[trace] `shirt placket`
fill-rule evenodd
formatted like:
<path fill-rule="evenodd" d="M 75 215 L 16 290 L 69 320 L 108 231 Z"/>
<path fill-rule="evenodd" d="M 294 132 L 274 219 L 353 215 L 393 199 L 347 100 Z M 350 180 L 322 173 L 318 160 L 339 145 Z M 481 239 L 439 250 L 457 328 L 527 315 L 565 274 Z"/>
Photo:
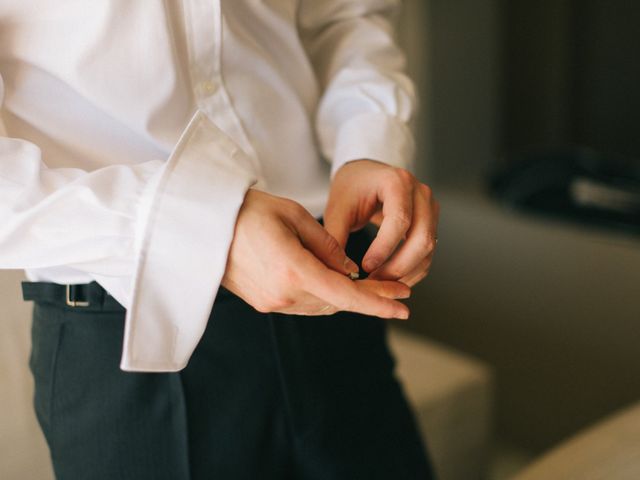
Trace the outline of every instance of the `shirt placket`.
<path fill-rule="evenodd" d="M 258 179 L 256 186 L 260 188 L 265 188 L 264 179 L 256 153 L 234 108 L 224 82 L 222 67 L 222 51 L 224 19 L 222 9 L 221 0 L 184 0 L 185 10 L 185 15 L 191 84 L 197 106 L 214 124 L 233 139 L 245 153 L 251 162 L 251 166 Z"/>

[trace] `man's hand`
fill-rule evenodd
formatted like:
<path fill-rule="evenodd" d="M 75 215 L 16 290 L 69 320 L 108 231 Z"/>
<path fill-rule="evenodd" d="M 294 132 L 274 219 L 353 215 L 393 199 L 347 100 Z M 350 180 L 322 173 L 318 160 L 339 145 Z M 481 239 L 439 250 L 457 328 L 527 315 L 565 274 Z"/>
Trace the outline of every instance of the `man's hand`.
<path fill-rule="evenodd" d="M 408 307 L 393 299 L 409 297 L 410 289 L 400 282 L 373 280 L 352 281 L 346 276 L 351 272 L 357 272 L 358 268 L 352 260 L 348 259 L 342 247 L 302 206 L 293 201 L 250 189 L 239 212 L 232 244 L 222 285 L 261 312 L 276 312 L 306 315 L 328 315 L 340 310 L 352 311 L 384 318 L 408 318 Z"/>
<path fill-rule="evenodd" d="M 328 232 L 344 247 L 350 232 L 361 228 L 371 221 L 380 227 L 377 235 L 363 258 L 363 269 L 370 273 L 369 278 L 399 281 L 411 287 L 428 274 L 436 241 L 439 206 L 427 185 L 420 183 L 409 171 L 370 160 L 359 160 L 346 163 L 335 173 L 324 217 L 324 224 Z"/>

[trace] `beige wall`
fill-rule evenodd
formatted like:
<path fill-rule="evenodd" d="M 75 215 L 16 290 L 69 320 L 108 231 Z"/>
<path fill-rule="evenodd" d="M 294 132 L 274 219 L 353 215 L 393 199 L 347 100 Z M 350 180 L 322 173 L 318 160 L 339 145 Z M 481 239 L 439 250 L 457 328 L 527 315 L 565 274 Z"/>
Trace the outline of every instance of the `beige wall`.
<path fill-rule="evenodd" d="M 409 28 L 401 29 L 410 57 L 410 68 L 421 87 L 423 120 L 418 129 L 419 161 L 423 179 L 432 184 L 442 204 L 439 250 L 430 277 L 413 293 L 415 317 L 410 326 L 438 340 L 478 356 L 493 366 L 496 372 L 498 434 L 532 448 L 543 449 L 616 408 L 640 398 L 640 366 L 637 355 L 640 332 L 640 240 L 636 238 L 522 216 L 503 210 L 487 197 L 487 170 L 505 151 L 501 113 L 509 86 L 503 84 L 504 36 L 501 27 L 506 2 L 495 0 L 406 0 Z M 552 84 L 544 86 L 543 108 L 558 104 L 565 93 Z M 536 99 L 514 106 L 524 116 L 532 116 L 530 106 Z M 562 66 L 563 57 L 537 58 L 538 62 Z M 532 117 L 538 128 L 551 128 L 540 117 Z M 536 10 L 535 2 L 515 2 L 528 10 Z M 553 7 L 553 16 L 561 6 L 545 0 L 544 5 Z M 541 65 L 523 58 L 523 63 L 534 69 Z M 556 31 L 552 38 L 562 42 Z"/>
<path fill-rule="evenodd" d="M 21 272 L 0 270 L 0 478 L 8 480 L 30 479 L 37 480 L 47 480 L 52 478 L 48 458 L 48 451 L 36 422 L 32 406 L 33 384 L 28 368 L 31 304 L 22 301 L 20 288 Z"/>

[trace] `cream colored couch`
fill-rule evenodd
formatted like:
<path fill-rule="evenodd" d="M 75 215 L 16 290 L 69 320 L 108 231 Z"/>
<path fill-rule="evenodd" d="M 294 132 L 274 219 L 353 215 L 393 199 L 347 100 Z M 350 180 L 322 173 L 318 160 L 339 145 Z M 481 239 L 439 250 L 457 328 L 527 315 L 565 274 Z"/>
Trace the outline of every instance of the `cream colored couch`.
<path fill-rule="evenodd" d="M 491 419 L 491 373 L 484 364 L 421 338 L 393 329 L 390 333 L 390 344 L 397 360 L 397 374 L 403 382 L 421 428 L 428 440 L 431 455 L 442 480 L 468 480 L 479 479 L 485 464 L 489 440 Z M 20 282 L 22 275 L 16 272 L 0 271 L 0 399 L 0 480 L 51 480 L 53 476 L 50 468 L 47 449 L 37 425 L 32 408 L 32 381 L 28 368 L 30 311 L 31 304 L 20 301 Z"/>
<path fill-rule="evenodd" d="M 640 404 L 636 404 L 611 416 L 564 442 L 520 473 L 512 480 L 640 480 Z"/>
<path fill-rule="evenodd" d="M 391 329 L 389 337 L 389 342 L 397 361 L 397 375 L 402 382 L 421 429 L 428 442 L 428 448 L 440 480 L 472 480 L 484 478 L 491 438 L 492 376 L 488 367 L 476 360 L 419 336 L 396 329 Z"/>

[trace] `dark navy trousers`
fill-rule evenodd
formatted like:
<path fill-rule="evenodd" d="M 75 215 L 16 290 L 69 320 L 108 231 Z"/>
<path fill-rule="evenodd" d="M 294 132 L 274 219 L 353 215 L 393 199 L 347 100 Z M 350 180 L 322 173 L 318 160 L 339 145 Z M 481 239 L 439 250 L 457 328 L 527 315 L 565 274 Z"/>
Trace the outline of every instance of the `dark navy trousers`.
<path fill-rule="evenodd" d="M 117 480 L 350 479 L 433 479 L 425 448 L 401 388 L 394 375 L 394 361 L 386 345 L 385 320 L 345 312 L 323 317 L 307 317 L 260 313 L 223 288 L 216 299 L 206 331 L 186 369 L 175 373 L 132 373 L 119 370 L 125 311 L 88 311 L 36 302 L 33 315 L 31 368 L 36 384 L 35 403 L 36 413 L 48 443 L 57 480 Z M 360 260 L 356 235 L 349 245 L 350 254 Z"/>

